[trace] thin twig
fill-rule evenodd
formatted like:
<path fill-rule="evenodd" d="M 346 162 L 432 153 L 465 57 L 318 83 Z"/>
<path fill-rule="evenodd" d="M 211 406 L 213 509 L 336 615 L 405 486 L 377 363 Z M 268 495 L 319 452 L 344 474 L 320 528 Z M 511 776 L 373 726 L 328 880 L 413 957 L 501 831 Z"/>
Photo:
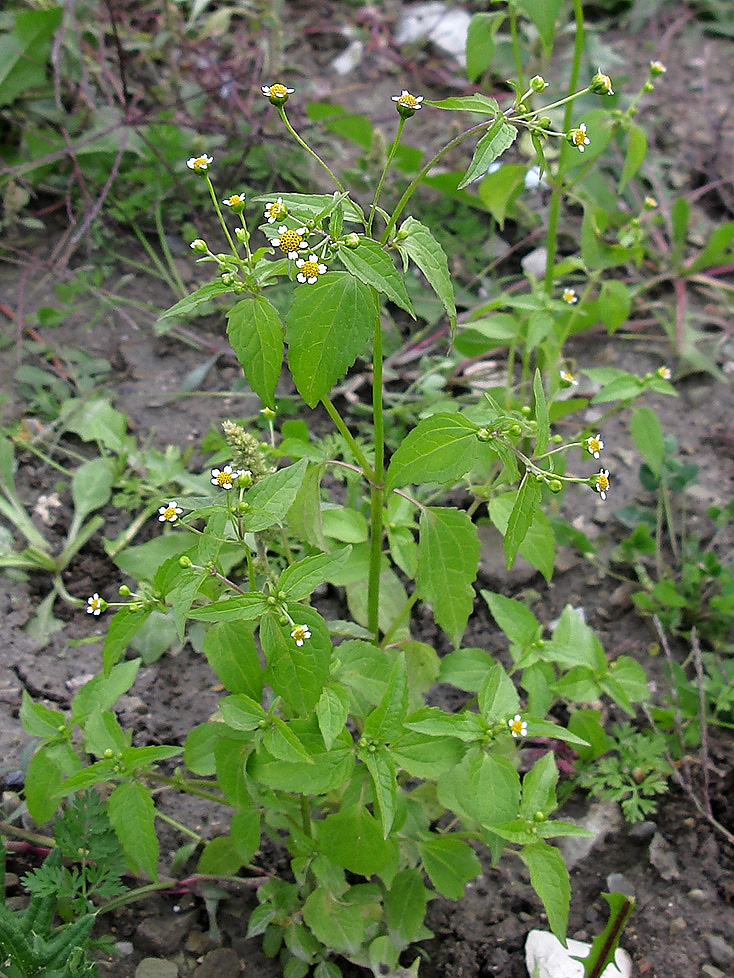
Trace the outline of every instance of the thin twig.
<path fill-rule="evenodd" d="M 704 787 L 703 804 L 708 817 L 712 816 L 710 793 L 709 766 L 708 731 L 701 647 L 698 638 L 697 631 L 694 626 L 691 630 L 691 641 L 699 699 L 699 722 L 701 742 L 701 763 L 703 774 L 703 783 Z"/>

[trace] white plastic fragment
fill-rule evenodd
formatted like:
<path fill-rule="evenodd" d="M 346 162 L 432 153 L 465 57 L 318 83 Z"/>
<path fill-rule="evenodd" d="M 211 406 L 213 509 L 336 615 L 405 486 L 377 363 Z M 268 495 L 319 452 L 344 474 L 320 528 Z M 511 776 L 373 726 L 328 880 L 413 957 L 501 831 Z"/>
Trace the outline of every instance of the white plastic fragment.
<path fill-rule="evenodd" d="M 466 62 L 466 44 L 468 29 L 472 17 L 465 10 L 451 7 L 439 0 L 432 2 L 413 4 L 405 9 L 396 27 L 394 39 L 397 45 L 411 44 L 424 38 L 429 40 L 442 50 L 451 55 L 463 66 Z"/>
<path fill-rule="evenodd" d="M 558 939 L 552 934 L 546 931 L 532 930 L 528 935 L 526 942 L 526 967 L 530 978 L 584 978 L 584 966 L 571 955 L 586 958 L 591 950 L 591 944 L 570 939 L 567 942 L 568 947 L 564 948 Z M 607 965 L 600 978 L 632 978 L 632 963 L 630 955 L 623 948 L 618 948 L 615 954 L 615 963 Z"/>
<path fill-rule="evenodd" d="M 360 63 L 362 59 L 364 50 L 364 45 L 362 41 L 355 39 L 349 43 L 346 49 L 339 54 L 332 62 L 331 66 L 332 70 L 342 77 L 351 73 Z"/>

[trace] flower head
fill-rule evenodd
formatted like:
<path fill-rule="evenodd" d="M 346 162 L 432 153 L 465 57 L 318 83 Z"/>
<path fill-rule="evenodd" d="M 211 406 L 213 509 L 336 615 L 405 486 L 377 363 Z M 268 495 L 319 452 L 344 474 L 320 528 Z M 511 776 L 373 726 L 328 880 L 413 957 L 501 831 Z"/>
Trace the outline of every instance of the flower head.
<path fill-rule="evenodd" d="M 416 111 L 420 110 L 422 106 L 423 96 L 413 96 L 408 90 L 402 90 L 401 95 L 392 97 L 392 101 L 396 102 L 396 107 L 402 118 L 406 119 L 412 117 Z"/>
<path fill-rule="evenodd" d="M 658 76 L 665 73 L 667 70 L 666 66 L 658 60 L 654 60 L 650 62 L 649 69 L 651 76 Z"/>
<path fill-rule="evenodd" d="M 323 263 L 319 262 L 316 254 L 309 255 L 308 260 L 301 258 L 296 261 L 296 265 L 299 269 L 297 276 L 297 280 L 302 283 L 314 284 L 320 275 L 324 274 L 327 270 L 327 266 Z"/>
<path fill-rule="evenodd" d="M 234 486 L 234 482 L 239 473 L 234 472 L 232 466 L 228 464 L 223 469 L 215 468 L 211 468 L 211 484 L 220 488 L 227 490 L 231 490 Z"/>
<path fill-rule="evenodd" d="M 578 295 L 573 288 L 568 287 L 563 290 L 562 297 L 563 301 L 570 305 L 578 303 L 579 299 Z"/>
<path fill-rule="evenodd" d="M 604 449 L 604 443 L 599 433 L 594 436 L 587 437 L 586 444 L 587 450 L 595 459 L 599 459 L 601 451 Z"/>
<path fill-rule="evenodd" d="M 600 467 L 599 473 L 594 478 L 594 488 L 600 495 L 602 500 L 606 500 L 608 490 L 610 486 L 610 471 Z"/>
<path fill-rule="evenodd" d="M 86 609 L 86 613 L 98 617 L 106 607 L 106 603 L 96 592 L 87 599 Z"/>
<path fill-rule="evenodd" d="M 261 90 L 264 96 L 268 98 L 272 105 L 283 105 L 288 99 L 289 95 L 294 93 L 295 89 L 287 87 L 280 83 L 276 83 L 270 86 L 261 86 Z"/>
<path fill-rule="evenodd" d="M 283 202 L 280 196 L 276 201 L 270 202 L 265 205 L 264 214 L 264 218 L 271 224 L 284 217 L 285 217 L 288 211 L 287 207 Z"/>
<path fill-rule="evenodd" d="M 159 522 L 167 522 L 175 523 L 179 516 L 183 512 L 182 508 L 178 506 L 177 501 L 173 500 L 166 505 L 159 507 L 158 514 L 158 518 Z"/>
<path fill-rule="evenodd" d="M 614 95 L 611 78 L 607 74 L 603 74 L 600 67 L 597 72 L 592 78 L 590 85 L 590 90 L 596 94 L 605 95 Z"/>
<path fill-rule="evenodd" d="M 512 719 L 508 720 L 508 724 L 513 738 L 523 737 L 527 737 L 527 722 L 521 718 L 520 714 L 516 714 Z"/>
<path fill-rule="evenodd" d="M 570 371 L 566 370 L 559 370 L 559 376 L 561 381 L 561 385 L 564 387 L 578 386 L 578 381 Z"/>
<path fill-rule="evenodd" d="M 587 134 L 587 128 L 585 123 L 581 123 L 578 127 L 570 130 L 567 134 L 567 139 L 569 143 L 579 149 L 580 152 L 584 152 L 585 146 L 590 144 L 590 139 Z"/>
<path fill-rule="evenodd" d="M 312 636 L 308 625 L 303 624 L 295 627 L 290 633 L 295 642 L 298 647 L 302 647 L 307 640 Z"/>
<path fill-rule="evenodd" d="M 672 375 L 669 367 L 665 366 L 660 366 L 656 371 L 657 376 L 665 380 L 670 380 Z"/>
<path fill-rule="evenodd" d="M 204 154 L 197 157 L 192 157 L 187 160 L 187 166 L 197 174 L 202 175 L 206 173 L 213 162 L 214 159 Z"/>
<path fill-rule="evenodd" d="M 241 213 L 245 206 L 245 194 L 236 193 L 224 198 L 222 202 L 227 206 L 231 207 L 235 213 Z"/>
<path fill-rule="evenodd" d="M 646 196 L 643 202 L 645 210 L 652 210 L 658 207 L 658 202 L 656 198 L 652 196 Z"/>
<path fill-rule="evenodd" d="M 278 230 L 279 236 L 271 239 L 271 244 L 279 248 L 286 254 L 289 259 L 297 259 L 299 250 L 307 249 L 308 245 L 304 238 L 307 234 L 307 230 L 304 226 L 296 229 L 288 229 L 285 225 L 281 225 Z"/>

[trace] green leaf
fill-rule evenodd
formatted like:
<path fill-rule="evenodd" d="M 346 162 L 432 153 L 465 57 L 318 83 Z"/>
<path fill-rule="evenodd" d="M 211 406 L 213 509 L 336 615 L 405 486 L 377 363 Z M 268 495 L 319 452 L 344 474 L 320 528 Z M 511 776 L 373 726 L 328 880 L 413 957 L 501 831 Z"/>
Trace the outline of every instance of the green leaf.
<path fill-rule="evenodd" d="M 615 279 L 605 279 L 602 284 L 597 306 L 598 314 L 608 333 L 613 333 L 627 321 L 631 308 L 631 297 L 629 288 L 625 283 Z"/>
<path fill-rule="evenodd" d="M 267 663 L 265 679 L 272 687 L 275 694 L 281 696 L 290 710 L 301 716 L 309 714 L 315 707 L 328 678 L 332 646 L 327 624 L 313 608 L 302 606 L 291 606 L 290 611 L 297 625 L 306 624 L 312 634 L 302 647 L 296 646 L 294 639 L 290 636 L 291 626 L 278 624 L 271 616 L 263 618 L 260 625 L 260 641 Z"/>
<path fill-rule="evenodd" d="M 480 714 L 489 723 L 504 721 L 516 714 L 519 708 L 519 697 L 512 681 L 501 664 L 495 661 L 487 672 L 479 688 L 478 703 Z"/>
<path fill-rule="evenodd" d="M 293 214 L 294 218 L 312 220 L 324 216 L 331 212 L 339 202 L 344 208 L 344 220 L 365 224 L 364 215 L 359 207 L 349 197 L 342 194 L 324 195 L 289 193 L 279 193 L 278 195 Z M 258 203 L 268 203 L 274 199 L 272 194 L 253 197 L 251 202 Z"/>
<path fill-rule="evenodd" d="M 543 658 L 570 668 L 576 666 L 587 666 L 596 676 L 606 672 L 607 664 L 604 651 L 595 633 L 585 622 L 577 610 L 570 605 L 566 605 L 554 630 L 551 640 L 545 643 Z"/>
<path fill-rule="evenodd" d="M 520 781 L 517 771 L 507 759 L 474 750 L 464 758 L 460 764 L 440 777 L 438 781 L 438 798 L 445 807 L 459 815 L 470 819 L 489 829 L 494 824 L 517 818 L 520 795 Z"/>
<path fill-rule="evenodd" d="M 56 739 L 60 732 L 59 728 L 66 729 L 66 717 L 64 713 L 49 708 L 42 704 L 33 701 L 25 688 L 22 692 L 22 701 L 20 711 L 20 718 L 25 730 L 30 736 Z"/>
<path fill-rule="evenodd" d="M 466 45 L 467 77 L 472 82 L 476 82 L 480 77 L 490 66 L 494 56 L 495 46 L 495 36 L 504 16 L 494 13 L 477 13 L 472 16 L 467 33 Z"/>
<path fill-rule="evenodd" d="M 220 700 L 218 707 L 225 724 L 235 730 L 251 732 L 259 728 L 266 719 L 267 715 L 260 703 L 243 693 L 238 693 Z"/>
<path fill-rule="evenodd" d="M 214 764 L 214 773 L 229 805 L 238 813 L 256 816 L 257 812 L 252 812 L 245 771 L 248 757 L 251 751 L 251 744 L 246 741 L 233 739 L 229 737 L 219 737 L 213 742 Z M 259 831 L 259 815 L 258 817 L 258 833 Z"/>
<path fill-rule="evenodd" d="M 609 666 L 608 674 L 601 681 L 602 689 L 630 715 L 636 714 L 632 703 L 643 702 L 649 699 L 650 695 L 645 671 L 641 664 L 627 656 L 621 656 Z"/>
<path fill-rule="evenodd" d="M 440 737 L 414 730 L 408 730 L 390 744 L 391 755 L 396 765 L 414 777 L 424 779 L 435 778 L 459 763 L 464 752 L 461 740 L 455 737 Z"/>
<path fill-rule="evenodd" d="M 528 718 L 528 736 L 535 737 L 543 737 L 556 739 L 573 745 L 577 745 L 581 747 L 589 747 L 588 742 L 565 728 L 546 720 L 535 718 Z"/>
<path fill-rule="evenodd" d="M 309 407 L 315 407 L 321 398 L 329 394 L 335 384 L 365 351 L 372 336 L 379 313 L 372 290 L 351 274 L 339 272 L 328 272 L 312 285 L 305 285 L 297 289 L 286 320 L 289 349 L 288 360 L 295 385 Z"/>
<path fill-rule="evenodd" d="M 429 893 L 424 884 L 421 872 L 414 868 L 406 868 L 397 873 L 384 897 L 384 914 L 389 933 L 399 946 L 410 944 L 422 935 Z"/>
<path fill-rule="evenodd" d="M 494 619 L 511 643 L 524 650 L 539 639 L 542 634 L 542 626 L 532 611 L 519 601 L 487 590 L 482 590 L 481 594 L 487 603 Z"/>
<path fill-rule="evenodd" d="M 303 919 L 318 940 L 326 947 L 339 954 L 353 956 L 362 951 L 368 929 L 372 931 L 382 915 L 379 888 L 373 884 L 361 884 L 350 888 L 338 898 L 324 887 L 319 887 L 310 893 L 303 906 Z"/>
<path fill-rule="evenodd" d="M 416 581 L 416 590 L 421 599 L 432 604 L 435 620 L 449 636 L 456 647 L 459 643 L 472 610 L 475 593 L 472 585 L 476 578 L 479 556 L 479 541 L 475 526 L 465 512 L 449 507 L 427 507 L 421 512 Z"/>
<path fill-rule="evenodd" d="M 661 423 L 655 411 L 648 407 L 639 407 L 633 414 L 630 425 L 631 434 L 641 456 L 655 475 L 659 477 L 661 472 L 666 453 L 664 435 Z"/>
<path fill-rule="evenodd" d="M 112 461 L 106 458 L 98 458 L 82 464 L 74 474 L 72 481 L 72 496 L 74 504 L 73 527 L 78 528 L 89 513 L 103 506 L 109 501 L 114 475 L 114 467 Z"/>
<path fill-rule="evenodd" d="M 308 752 L 303 746 L 284 720 L 278 717 L 269 719 L 263 739 L 264 748 L 275 758 L 290 763 L 299 763 L 314 764 L 313 760 Z"/>
<path fill-rule="evenodd" d="M 478 177 L 485 175 L 490 165 L 510 147 L 517 136 L 517 128 L 507 123 L 502 115 L 499 115 L 491 126 L 478 143 L 471 162 L 458 186 L 458 190 L 467 186 Z"/>
<path fill-rule="evenodd" d="M 331 684 L 324 687 L 317 704 L 316 712 L 319 725 L 327 751 L 331 748 L 337 736 L 345 727 L 349 708 L 349 694 L 343 686 Z"/>
<path fill-rule="evenodd" d="M 227 313 L 227 331 L 233 349 L 243 369 L 250 386 L 266 406 L 274 407 L 276 385 L 280 375 L 284 351 L 283 328 L 279 313 L 263 295 L 250 295 L 240 300 Z"/>
<path fill-rule="evenodd" d="M 536 507 L 532 514 L 530 525 L 519 547 L 519 554 L 541 572 L 548 582 L 552 578 L 555 554 L 555 536 L 550 522 L 540 508 Z M 490 517 L 494 525 L 502 534 L 506 536 L 513 507 L 517 504 L 517 495 L 511 492 L 494 497 L 490 502 Z"/>
<path fill-rule="evenodd" d="M 229 732 L 227 727 L 220 722 L 210 722 L 197 725 L 190 730 L 186 738 L 183 759 L 187 768 L 194 773 L 202 777 L 214 775 L 216 771 L 215 748 L 217 741 Z"/>
<path fill-rule="evenodd" d="M 500 110 L 498 102 L 479 93 L 475 93 L 471 96 L 451 97 L 441 100 L 428 100 L 424 103 L 436 108 L 453 111 L 469 111 L 492 116 L 497 116 Z"/>
<path fill-rule="evenodd" d="M 144 871 L 152 881 L 158 879 L 157 866 L 159 847 L 154 825 L 155 817 L 155 808 L 149 790 L 137 782 L 122 782 L 112 792 L 108 801 L 108 813 L 110 821 L 130 862 Z"/>
<path fill-rule="evenodd" d="M 616 953 L 622 933 L 629 917 L 635 907 L 635 900 L 619 892 L 601 894 L 609 905 L 609 920 L 603 931 L 594 938 L 588 957 L 583 960 L 586 975 L 602 975 L 608 970 L 613 969 Z"/>
<path fill-rule="evenodd" d="M 307 557 L 288 566 L 279 579 L 277 591 L 285 592 L 288 601 L 298 601 L 309 597 L 314 589 L 330 579 L 330 575 L 344 564 L 350 555 L 352 549 L 349 545 L 332 554 L 326 553 Z"/>
<path fill-rule="evenodd" d="M 104 673 L 108 675 L 113 666 L 118 662 L 132 638 L 140 629 L 150 614 L 150 609 L 139 609 L 129 606 L 124 606 L 118 610 L 110 621 L 102 652 L 102 656 Z"/>
<path fill-rule="evenodd" d="M 442 657 L 438 681 L 444 683 L 448 683 L 467 692 L 477 692 L 485 677 L 494 664 L 494 660 L 485 650 L 478 648 L 464 648 L 447 654 Z M 483 592 L 485 599 L 489 592 Z"/>
<path fill-rule="evenodd" d="M 170 318 L 185 318 L 199 306 L 221 295 L 233 292 L 233 286 L 225 284 L 220 278 L 203 286 L 180 301 L 160 315 L 158 319 L 159 323 Z"/>
<path fill-rule="evenodd" d="M 353 805 L 328 816 L 322 821 L 315 823 L 320 851 L 328 854 L 331 861 L 349 871 L 368 877 L 381 871 L 395 852 L 396 844 L 393 839 L 385 840 L 379 823 L 363 805 Z"/>
<path fill-rule="evenodd" d="M 311 762 L 281 760 L 274 757 L 262 743 L 247 761 L 247 777 L 249 782 L 277 791 L 314 795 L 342 789 L 354 772 L 356 762 L 353 741 L 346 728 L 340 733 L 331 749 L 327 751 L 315 716 L 310 715 L 306 718 L 299 718 L 288 721 L 288 727 L 309 755 Z"/>
<path fill-rule="evenodd" d="M 520 813 L 524 818 L 532 820 L 538 812 L 547 815 L 556 807 L 555 787 L 558 780 L 558 771 L 553 752 L 549 751 L 541 757 L 525 775 L 522 784 L 522 793 Z"/>
<path fill-rule="evenodd" d="M 465 885 L 481 873 L 482 867 L 476 855 L 467 842 L 454 835 L 431 836 L 419 841 L 418 846 L 426 872 L 434 888 L 441 894 L 451 900 L 459 900 L 463 898 Z"/>
<path fill-rule="evenodd" d="M 520 484 L 504 535 L 503 541 L 507 567 L 511 568 L 520 547 L 526 536 L 531 524 L 542 495 L 540 486 L 533 474 L 526 471 Z"/>
<path fill-rule="evenodd" d="M 248 860 L 242 858 L 232 838 L 228 836 L 218 836 L 207 842 L 199 858 L 197 866 L 197 873 L 206 875 L 221 876 L 234 876 Z"/>
<path fill-rule="evenodd" d="M 262 592 L 252 592 L 233 596 L 209 604 L 201 608 L 192 609 L 189 613 L 188 617 L 195 620 L 220 622 L 235 621 L 250 621 L 260 618 L 269 608 L 266 597 Z"/>
<path fill-rule="evenodd" d="M 0 43 L 0 106 L 10 105 L 19 95 L 31 96 L 30 90 L 50 84 L 46 69 L 50 54 L 51 40 L 62 22 L 62 6 L 54 6 L 47 9 L 33 9 L 15 12 L 13 31 L 7 31 L 10 25 L 6 19 L 3 26 L 6 32 Z M 12 13 L 7 9 L 6 13 L 9 18 Z"/>
<path fill-rule="evenodd" d="M 386 490 L 413 483 L 437 482 L 443 484 L 456 482 L 472 468 L 478 454 L 477 425 L 458 414 L 447 414 L 439 413 L 422 420 L 403 440 L 391 459 L 386 478 Z"/>
<path fill-rule="evenodd" d="M 545 50 L 546 56 L 550 55 L 555 34 L 555 27 L 561 8 L 562 0 L 517 0 L 517 6 L 536 26 Z"/>
<path fill-rule="evenodd" d="M 380 703 L 366 718 L 364 726 L 364 736 L 375 743 L 388 743 L 400 734 L 407 712 L 407 675 L 404 656 L 401 651 L 395 656 Z"/>
<path fill-rule="evenodd" d="M 456 310 L 452 278 L 449 270 L 447 257 L 442 247 L 434 237 L 430 229 L 412 217 L 408 217 L 401 226 L 399 233 L 399 246 L 420 269 L 441 302 L 451 323 L 453 333 L 456 325 Z"/>
<path fill-rule="evenodd" d="M 502 230 L 509 209 L 515 200 L 524 189 L 527 172 L 527 167 L 523 164 L 505 164 L 493 172 L 486 175 L 479 184 L 478 189 L 479 196 Z"/>
<path fill-rule="evenodd" d="M 79 689 L 72 702 L 72 714 L 76 720 L 93 712 L 99 712 L 111 709 L 120 697 L 130 689 L 135 681 L 141 661 L 139 658 L 116 664 L 106 673 L 99 673 Z"/>
<path fill-rule="evenodd" d="M 264 478 L 248 491 L 246 498 L 249 508 L 243 516 L 243 522 L 249 532 L 258 532 L 283 523 L 290 508 L 293 503 L 304 480 L 309 463 L 307 459 L 300 459 L 299 461 L 280 469 Z"/>
<path fill-rule="evenodd" d="M 59 790 L 63 782 L 81 769 L 81 762 L 67 742 L 40 747 L 32 758 L 26 771 L 25 788 L 25 798 L 29 813 L 37 825 L 43 826 L 51 817 L 59 806 Z"/>
<path fill-rule="evenodd" d="M 243 693 L 258 702 L 261 698 L 263 687 L 262 671 L 258 652 L 252 632 L 246 623 L 241 621 L 218 621 L 208 630 L 203 643 L 203 652 L 216 675 L 230 693 Z"/>
<path fill-rule="evenodd" d="M 561 942 L 565 942 L 567 921 L 570 902 L 570 881 L 563 857 L 558 849 L 547 844 L 526 846 L 517 853 L 529 869 L 531 884 L 544 905 L 551 930 Z"/>
<path fill-rule="evenodd" d="M 384 839 L 388 839 L 394 822 L 398 803 L 398 790 L 395 765 L 387 748 L 383 747 L 374 751 L 364 750 L 360 752 L 360 758 L 368 769 L 371 778 L 374 802 L 379 815 Z"/>
<path fill-rule="evenodd" d="M 645 159 L 647 152 L 647 138 L 643 129 L 635 123 L 630 123 L 628 131 L 628 142 L 626 155 L 618 187 L 618 194 L 621 195 L 625 187 L 638 171 Z"/>
<path fill-rule="evenodd" d="M 548 446 L 550 435 L 550 431 L 547 402 L 545 396 L 542 379 L 540 371 L 536 369 L 533 381 L 533 390 L 535 413 L 535 418 L 537 425 L 537 434 L 535 451 L 537 455 L 541 455 L 545 453 Z"/>
<path fill-rule="evenodd" d="M 338 254 L 340 260 L 347 270 L 364 284 L 375 289 L 415 318 L 410 300 L 402 277 L 396 269 L 391 257 L 378 242 L 366 237 L 360 237 L 359 245 L 355 248 L 341 247 Z"/>

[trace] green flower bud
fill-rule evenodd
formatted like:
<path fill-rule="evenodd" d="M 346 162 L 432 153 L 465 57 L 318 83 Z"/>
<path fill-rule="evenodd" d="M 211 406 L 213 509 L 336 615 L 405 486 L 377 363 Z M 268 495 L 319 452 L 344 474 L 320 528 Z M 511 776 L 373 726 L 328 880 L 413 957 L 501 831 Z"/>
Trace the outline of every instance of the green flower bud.
<path fill-rule="evenodd" d="M 611 78 L 606 74 L 602 73 L 600 68 L 593 77 L 590 84 L 590 88 L 593 93 L 601 95 L 614 95 Z"/>
<path fill-rule="evenodd" d="M 189 568 L 192 566 L 192 562 L 191 558 L 186 555 L 179 556 L 179 566 L 183 568 Z"/>
<path fill-rule="evenodd" d="M 539 93 L 544 91 L 548 86 L 548 84 L 542 76 L 536 75 L 531 79 L 529 83 L 529 87 L 535 92 Z"/>
<path fill-rule="evenodd" d="M 196 253 L 200 254 L 204 254 L 208 253 L 208 247 L 206 243 L 203 239 L 198 238 L 192 241 L 190 246 L 192 250 Z"/>
<path fill-rule="evenodd" d="M 351 232 L 345 236 L 344 243 L 348 248 L 352 249 L 357 248 L 360 242 L 360 237 L 356 232 Z"/>
<path fill-rule="evenodd" d="M 562 436 L 559 434 L 554 434 L 551 438 L 551 442 L 555 444 L 561 444 L 563 440 Z"/>
<path fill-rule="evenodd" d="M 132 593 L 130 589 L 127 585 L 121 585 L 118 590 L 119 595 L 124 597 L 128 596 Z"/>
<path fill-rule="evenodd" d="M 561 481 L 557 479 L 551 479 L 548 483 L 548 487 L 552 493 L 559 493 L 563 487 Z"/>

